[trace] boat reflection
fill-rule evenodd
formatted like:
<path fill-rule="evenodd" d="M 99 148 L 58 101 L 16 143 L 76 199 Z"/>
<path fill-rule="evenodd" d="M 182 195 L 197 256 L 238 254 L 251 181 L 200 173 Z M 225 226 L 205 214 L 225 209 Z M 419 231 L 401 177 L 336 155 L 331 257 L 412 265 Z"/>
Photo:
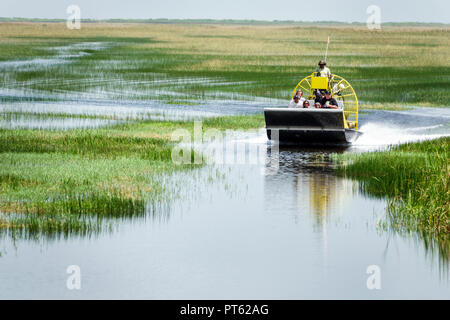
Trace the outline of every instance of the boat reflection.
<path fill-rule="evenodd" d="M 323 224 L 327 222 L 330 215 L 333 211 L 341 211 L 336 209 L 342 207 L 344 202 L 351 199 L 356 183 L 347 179 L 336 176 L 333 169 L 333 164 L 330 158 L 331 152 L 344 152 L 346 148 L 338 148 L 325 151 L 314 149 L 298 149 L 294 148 L 280 147 L 279 154 L 279 166 L 275 170 L 271 169 L 265 176 L 265 186 L 268 194 L 279 194 L 282 189 L 284 192 L 295 193 L 297 212 L 302 213 L 308 211 L 313 218 L 315 226 L 320 230 Z"/>
<path fill-rule="evenodd" d="M 265 176 L 265 194 L 276 195 L 276 200 L 266 205 L 273 211 L 278 209 L 278 213 L 289 212 L 289 207 L 285 205 L 294 194 L 295 203 L 289 203 L 297 214 L 294 217 L 295 223 L 302 223 L 309 220 L 315 233 L 320 235 L 319 239 L 323 248 L 325 266 L 328 256 L 329 226 L 341 223 L 345 221 L 351 221 L 356 217 L 349 217 L 345 208 L 354 201 L 358 194 L 365 197 L 370 196 L 362 190 L 357 181 L 337 176 L 333 168 L 333 163 L 330 157 L 331 153 L 339 153 L 346 152 L 347 148 L 339 148 L 331 150 L 301 149 L 296 148 L 280 147 L 279 154 L 279 166 L 275 171 L 272 167 Z M 438 259 L 441 275 L 449 275 L 450 249 L 449 236 L 437 237 L 421 233 L 405 232 L 401 227 L 391 224 L 388 212 L 384 217 L 382 212 L 381 220 L 385 222 L 382 226 L 375 222 L 374 227 L 387 237 L 387 248 L 392 237 L 399 237 L 411 241 L 415 245 L 423 248 L 424 252 L 431 260 Z M 305 220 L 305 216 L 310 218 Z"/>
<path fill-rule="evenodd" d="M 279 168 L 265 175 L 265 193 L 280 196 L 282 202 L 284 198 L 282 194 L 286 194 L 286 200 L 290 198 L 294 200 L 292 211 L 297 213 L 294 217 L 295 223 L 300 224 L 307 220 L 311 221 L 313 231 L 319 235 L 317 245 L 322 248 L 323 256 L 323 276 L 327 277 L 329 254 L 329 242 L 328 231 L 331 218 L 339 220 L 345 202 L 352 199 L 355 182 L 336 176 L 333 170 L 333 164 L 330 158 L 331 152 L 344 152 L 345 148 L 334 149 L 330 152 L 321 150 L 311 149 L 310 150 L 280 147 L 279 154 Z M 284 210 L 280 205 L 279 211 Z"/>

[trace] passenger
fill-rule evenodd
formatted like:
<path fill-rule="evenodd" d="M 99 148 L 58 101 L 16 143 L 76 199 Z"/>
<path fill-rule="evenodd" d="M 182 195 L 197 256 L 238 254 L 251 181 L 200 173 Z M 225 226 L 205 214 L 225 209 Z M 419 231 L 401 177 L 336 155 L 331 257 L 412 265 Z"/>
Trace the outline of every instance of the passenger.
<path fill-rule="evenodd" d="M 315 100 L 314 98 L 315 103 L 319 102 L 319 104 L 324 97 L 324 94 L 325 90 L 320 90 L 316 89 L 314 93 L 315 95 Z"/>
<path fill-rule="evenodd" d="M 316 76 L 325 77 L 331 78 L 332 76 L 330 69 L 327 67 L 326 66 L 326 62 L 321 60 L 320 60 L 318 64 L 319 67 L 315 69 L 316 75 Z"/>
<path fill-rule="evenodd" d="M 288 108 L 299 108 L 301 107 L 303 103 L 301 101 L 299 96 L 297 95 L 296 94 L 293 98 L 293 100 L 289 103 Z"/>
<path fill-rule="evenodd" d="M 296 95 L 300 97 L 300 102 L 302 103 L 306 100 L 303 96 L 303 92 L 301 90 L 297 90 L 295 94 Z"/>
<path fill-rule="evenodd" d="M 306 99 L 303 103 L 303 108 L 309 108 L 310 106 L 310 102 L 307 100 Z"/>
<path fill-rule="evenodd" d="M 324 108 L 338 109 L 338 105 L 337 101 L 333 98 L 331 97 L 331 93 L 330 91 L 326 91 L 325 93 L 325 97 L 320 101 L 321 107 Z"/>
<path fill-rule="evenodd" d="M 315 102 L 315 108 L 322 108 L 322 106 L 320 102 Z"/>
<path fill-rule="evenodd" d="M 290 102 L 288 107 L 291 108 L 293 108 L 298 107 L 298 108 L 302 107 L 303 103 L 305 100 L 305 98 L 303 96 L 303 92 L 301 90 L 297 90 L 297 91 L 294 96 L 293 100 Z M 296 102 L 295 96 L 296 97 L 298 97 L 298 101 Z"/>

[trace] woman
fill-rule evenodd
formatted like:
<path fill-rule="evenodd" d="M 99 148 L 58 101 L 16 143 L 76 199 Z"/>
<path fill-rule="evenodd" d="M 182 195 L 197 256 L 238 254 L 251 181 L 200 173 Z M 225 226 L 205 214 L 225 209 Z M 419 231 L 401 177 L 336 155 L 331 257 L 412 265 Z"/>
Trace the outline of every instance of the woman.
<path fill-rule="evenodd" d="M 303 103 L 303 108 L 309 108 L 310 106 L 310 102 L 307 100 L 306 99 Z"/>

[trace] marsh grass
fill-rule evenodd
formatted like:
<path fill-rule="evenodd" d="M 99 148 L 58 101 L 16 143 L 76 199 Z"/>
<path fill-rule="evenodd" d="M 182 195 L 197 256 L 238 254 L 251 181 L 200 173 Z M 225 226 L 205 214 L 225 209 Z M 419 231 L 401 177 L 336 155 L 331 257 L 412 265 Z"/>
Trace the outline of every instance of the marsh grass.
<path fill-rule="evenodd" d="M 449 101 L 450 67 L 448 58 L 449 40 L 447 27 L 385 27 L 381 32 L 372 32 L 361 26 L 320 26 L 252 25 L 140 24 L 124 24 L 90 23 L 76 33 L 68 32 L 64 24 L 20 23 L 2 23 L 0 27 L 0 45 L 5 45 L 4 50 L 0 51 L 0 60 L 11 59 L 16 51 L 15 44 L 19 47 L 29 46 L 30 50 L 23 50 L 26 56 L 36 56 L 44 48 L 86 42 L 108 43 L 108 50 L 84 50 L 88 54 L 72 60 L 69 64 L 52 65 L 29 70 L 7 70 L 0 78 L 0 87 L 21 88 L 47 93 L 50 97 L 55 94 L 73 98 L 87 94 L 115 99 L 159 100 L 168 103 L 183 101 L 194 104 L 199 101 L 219 99 L 252 101 L 256 98 L 288 99 L 292 89 L 303 76 L 310 74 L 323 54 L 325 40 L 329 34 L 332 40 L 328 59 L 331 70 L 349 80 L 354 87 L 362 104 L 419 105 L 447 106 Z"/>
<path fill-rule="evenodd" d="M 391 147 L 388 151 L 357 154 L 334 155 L 334 159 L 339 163 L 338 172 L 343 175 L 359 180 L 361 191 L 374 196 L 388 198 L 387 217 L 384 226 L 392 229 L 403 234 L 415 233 L 420 235 L 426 242 L 427 246 L 432 246 L 432 241 L 437 241 L 437 245 L 445 258 L 450 260 L 450 168 L 449 164 L 450 146 L 450 137 L 445 137 L 439 139 L 417 143 L 410 143 Z"/>
<path fill-rule="evenodd" d="M 118 136 L 111 135 L 105 130 L 74 130 L 67 133 L 57 132 L 24 130 L 20 131 L 0 130 L 0 152 L 5 152 L 27 153 L 31 152 L 40 153 L 65 153 L 82 155 L 89 158 L 107 158 L 130 157 L 136 156 L 142 159 L 158 161 L 169 161 L 171 158 L 171 147 L 167 142 L 160 139 Z"/>
<path fill-rule="evenodd" d="M 60 131 L 19 129 L 13 130 L 0 130 L 0 231 L 14 237 L 65 237 L 94 235 L 111 229 L 115 222 L 121 219 L 133 219 L 164 214 L 161 210 L 170 210 L 170 200 L 177 195 L 173 195 L 165 188 L 164 177 L 173 172 L 198 168 L 200 165 L 177 165 L 172 162 L 171 155 L 173 144 L 170 137 L 173 131 L 180 128 L 193 132 L 194 125 L 193 121 L 157 121 L 149 120 L 121 124 L 108 128 Z M 263 125 L 263 115 L 255 115 L 248 117 L 221 117 L 204 120 L 204 129 L 212 127 L 223 130 L 258 128 Z M 191 152 L 192 160 L 196 154 Z"/>
<path fill-rule="evenodd" d="M 182 121 L 184 120 L 171 121 L 143 120 L 145 121 L 131 122 L 116 125 L 109 129 L 108 131 L 121 136 L 144 137 L 145 138 L 149 137 L 167 139 L 171 139 L 172 134 L 176 129 L 181 128 L 185 129 L 192 133 L 194 129 L 194 121 Z M 206 118 L 201 121 L 203 130 L 211 129 L 224 130 L 241 130 L 258 129 L 264 127 L 264 114 L 251 114 L 253 115 L 239 116 L 223 116 Z"/>
<path fill-rule="evenodd" d="M 103 159 L 99 158 L 89 158 L 60 153 L 35 153 L 1 153 L 0 162 L 2 166 L 0 178 L 0 210 L 4 215 L 3 227 L 11 230 L 24 229 L 33 233 L 38 226 L 46 227 L 42 231 L 62 230 L 64 232 L 76 233 L 88 229 L 101 229 L 101 223 L 107 219 L 142 216 L 147 203 L 162 201 L 164 197 L 165 191 L 157 176 L 178 169 L 166 163 L 130 158 Z M 95 223 L 99 224 L 93 228 Z"/>
<path fill-rule="evenodd" d="M 167 196 L 159 177 L 172 171 L 182 169 L 171 163 L 171 148 L 168 140 L 147 138 L 115 137 L 103 131 L 77 130 L 65 132 L 26 130 L 1 130 L 0 171 L 0 212 L 4 212 L 1 226 L 15 233 L 30 234 L 62 232 L 67 235 L 91 232 L 95 233 L 104 229 L 104 221 L 118 218 L 143 216 L 148 205 L 165 200 Z"/>

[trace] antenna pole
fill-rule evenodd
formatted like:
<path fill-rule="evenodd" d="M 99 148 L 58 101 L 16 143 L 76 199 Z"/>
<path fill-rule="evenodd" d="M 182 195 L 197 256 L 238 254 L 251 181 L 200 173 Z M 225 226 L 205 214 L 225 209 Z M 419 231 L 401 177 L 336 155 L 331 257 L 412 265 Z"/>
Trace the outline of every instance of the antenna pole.
<path fill-rule="evenodd" d="M 326 63 L 327 57 L 328 49 L 330 41 L 330 36 L 328 36 L 327 46 L 326 47 L 326 51 L 325 55 L 324 60 Z"/>

